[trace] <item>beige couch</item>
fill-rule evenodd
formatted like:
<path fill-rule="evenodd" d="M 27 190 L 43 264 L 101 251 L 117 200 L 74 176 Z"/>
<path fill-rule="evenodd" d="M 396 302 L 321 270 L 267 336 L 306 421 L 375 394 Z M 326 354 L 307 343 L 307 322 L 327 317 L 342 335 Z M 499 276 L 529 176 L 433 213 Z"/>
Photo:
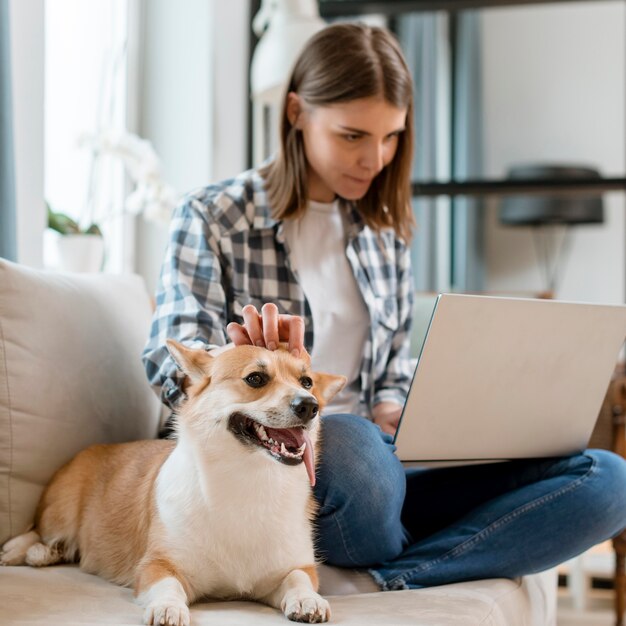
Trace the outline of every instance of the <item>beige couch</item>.
<path fill-rule="evenodd" d="M 157 436 L 160 412 L 159 403 L 146 382 L 139 356 L 149 329 L 150 301 L 140 278 L 133 276 L 52 274 L 26 268 L 0 260 L 0 543 L 25 529 L 31 521 L 39 495 L 55 470 L 81 449 L 94 442 L 112 442 Z M 556 575 L 553 571 L 516 580 L 487 580 L 413 591 L 377 592 L 366 575 L 324 566 L 321 570 L 321 592 L 329 597 L 333 613 L 332 623 L 351 625 L 504 625 L 547 626 L 555 624 Z M 0 623 L 6 625 L 141 624 L 141 609 L 132 602 L 132 592 L 80 571 L 74 564 L 36 570 L 28 567 L 0 567 Z M 287 619 L 271 608 L 249 602 L 219 602 L 193 605 L 191 622 L 196 625 L 287 624 Z"/>

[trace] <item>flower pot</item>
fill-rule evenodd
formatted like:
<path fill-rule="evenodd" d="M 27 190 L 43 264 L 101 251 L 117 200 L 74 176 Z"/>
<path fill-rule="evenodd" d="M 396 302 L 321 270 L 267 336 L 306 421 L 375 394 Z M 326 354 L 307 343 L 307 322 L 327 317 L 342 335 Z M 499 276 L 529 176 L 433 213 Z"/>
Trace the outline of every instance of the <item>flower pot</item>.
<path fill-rule="evenodd" d="M 101 235 L 93 234 L 72 234 L 62 235 L 56 231 L 48 230 L 44 234 L 44 265 L 50 269 L 75 272 L 97 272 L 102 270 L 104 259 L 104 241 Z"/>

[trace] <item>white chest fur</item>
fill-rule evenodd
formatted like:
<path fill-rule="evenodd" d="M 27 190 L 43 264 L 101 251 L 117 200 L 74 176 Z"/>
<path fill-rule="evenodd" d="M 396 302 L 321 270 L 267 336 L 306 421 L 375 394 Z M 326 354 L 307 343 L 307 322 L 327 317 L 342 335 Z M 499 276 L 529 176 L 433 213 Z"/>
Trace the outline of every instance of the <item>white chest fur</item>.
<path fill-rule="evenodd" d="M 293 568 L 314 564 L 312 533 L 308 515 L 310 489 L 304 465 L 288 466 L 274 460 L 263 449 L 249 450 L 229 435 L 210 449 L 200 451 L 181 435 L 178 445 L 161 469 L 157 480 L 156 503 L 164 537 L 154 537 L 167 555 L 190 583 L 198 597 L 203 595 L 220 597 L 263 596 Z"/>

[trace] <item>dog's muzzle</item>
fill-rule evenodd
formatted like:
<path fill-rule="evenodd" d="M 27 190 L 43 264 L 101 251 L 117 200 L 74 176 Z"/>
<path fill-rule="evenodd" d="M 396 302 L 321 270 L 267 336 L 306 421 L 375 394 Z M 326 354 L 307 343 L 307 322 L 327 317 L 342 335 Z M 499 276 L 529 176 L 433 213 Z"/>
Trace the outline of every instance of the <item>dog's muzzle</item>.
<path fill-rule="evenodd" d="M 275 459 L 287 465 L 299 465 L 304 461 L 312 486 L 315 483 L 313 447 L 307 430 L 302 427 L 295 427 L 282 429 L 266 427 L 243 413 L 235 412 L 229 417 L 228 428 L 236 438 L 246 445 L 256 446 L 266 450 Z M 303 405 L 298 409 L 307 423 L 317 412 L 317 406 L 314 413 L 312 407 Z M 308 414 L 304 418 L 304 413 Z"/>

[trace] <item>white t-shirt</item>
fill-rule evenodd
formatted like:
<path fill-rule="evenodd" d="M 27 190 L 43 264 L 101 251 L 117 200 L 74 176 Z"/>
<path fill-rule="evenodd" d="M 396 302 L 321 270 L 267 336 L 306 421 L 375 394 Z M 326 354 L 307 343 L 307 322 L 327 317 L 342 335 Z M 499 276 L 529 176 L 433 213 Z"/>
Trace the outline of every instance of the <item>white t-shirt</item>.
<path fill-rule="evenodd" d="M 347 385 L 324 410 L 325 414 L 348 412 L 357 413 L 359 403 L 360 377 L 363 349 L 370 327 L 370 317 L 346 255 L 346 239 L 343 214 L 338 201 L 331 203 L 322 203 L 311 201 L 302 218 L 285 220 L 283 227 L 292 268 L 295 272 L 311 308 L 314 332 L 314 343 L 312 357 L 312 370 L 343 375 L 348 379 Z"/>

